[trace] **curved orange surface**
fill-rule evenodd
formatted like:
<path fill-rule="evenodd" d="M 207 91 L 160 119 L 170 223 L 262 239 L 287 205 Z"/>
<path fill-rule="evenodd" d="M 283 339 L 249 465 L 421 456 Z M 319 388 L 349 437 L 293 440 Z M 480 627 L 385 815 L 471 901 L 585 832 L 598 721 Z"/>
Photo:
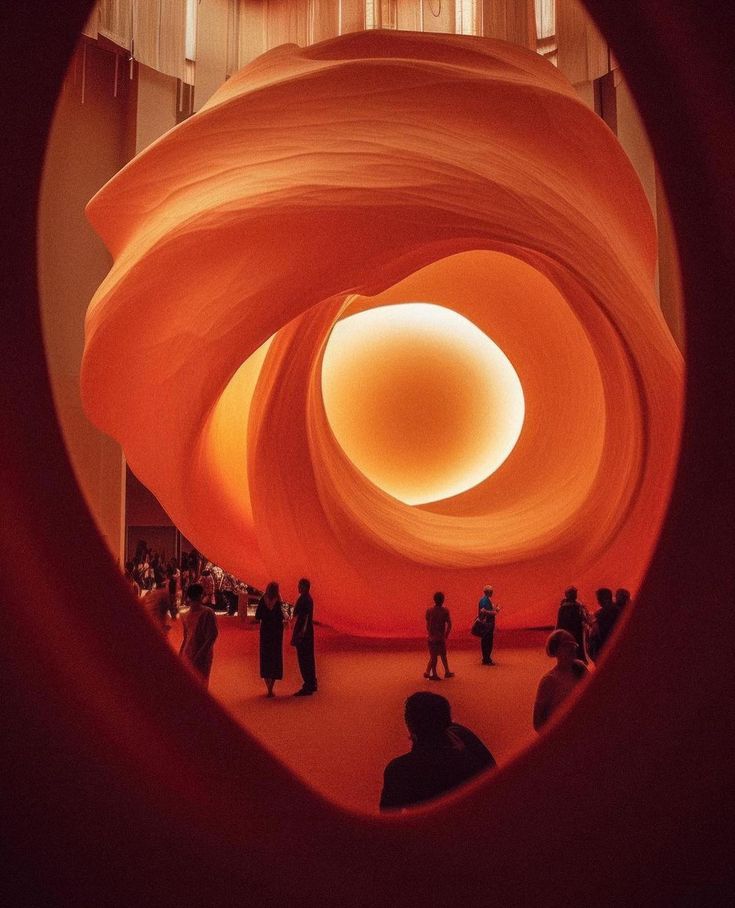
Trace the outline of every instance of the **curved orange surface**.
<path fill-rule="evenodd" d="M 579 707 L 564 716 L 523 756 L 465 794 L 410 817 L 379 820 L 346 815 L 311 795 L 258 746 L 184 670 L 138 611 L 85 506 L 63 446 L 47 378 L 35 285 L 36 203 L 45 141 L 56 95 L 90 0 L 73 0 L 51 7 L 40 0 L 28 0 L 4 11 L 9 28 L 0 84 L 23 89 L 5 109 L 3 186 L 13 201 L 12 216 L 2 220 L 6 365 L 0 396 L 7 419 L 0 455 L 3 483 L 0 588 L 3 607 L 3 735 L 4 887 L 16 887 L 7 904 L 240 904 L 249 898 L 263 904 L 488 904 L 488 878 L 478 880 L 470 854 L 485 855 L 493 900 L 507 906 L 730 904 L 732 900 L 731 803 L 733 698 L 726 680 L 732 648 L 732 511 L 723 489 L 735 447 L 728 380 L 734 311 L 721 301 L 735 297 L 732 251 L 735 234 L 735 133 L 730 115 L 734 65 L 728 36 L 735 24 L 729 7 L 699 0 L 671 6 L 650 0 L 624 6 L 613 0 L 596 0 L 593 7 L 628 75 L 652 136 L 676 223 L 687 302 L 687 408 L 679 469 L 660 541 L 634 610 Z M 22 76 L 41 45 L 45 63 L 29 79 Z M 441 855 L 442 872 L 434 872 L 434 855 Z"/>
<path fill-rule="evenodd" d="M 501 593 L 507 627 L 547 623 L 566 583 L 637 587 L 649 560 L 668 498 L 679 433 L 682 361 L 660 314 L 654 291 L 655 235 L 650 210 L 630 164 L 605 124 L 582 104 L 560 74 L 536 54 L 501 42 L 435 34 L 366 31 L 301 49 L 289 44 L 264 54 L 224 84 L 199 113 L 156 142 L 102 189 L 89 206 L 88 215 L 116 259 L 89 307 L 82 375 L 83 403 L 92 421 L 121 442 L 132 469 L 152 489 L 177 525 L 207 556 L 259 585 L 276 576 L 290 590 L 304 573 L 316 584 L 323 621 L 354 634 L 415 635 L 417 615 L 436 587 L 456 603 L 470 601 L 489 579 Z M 437 304 L 464 316 L 501 347 L 519 376 L 526 404 L 523 432 L 504 464 L 467 490 L 412 506 L 368 480 L 337 442 L 325 414 L 322 360 L 334 324 L 356 312 L 415 301 Z M 438 378 L 434 357 L 411 355 L 411 333 L 393 354 L 390 376 L 399 394 L 430 397 L 432 403 L 402 417 L 404 432 L 416 435 L 447 426 L 478 392 L 469 379 L 469 354 L 459 349 Z M 419 486 L 437 473 L 436 445 L 415 443 L 410 464 Z M 354 415 L 356 423 L 395 418 L 372 407 Z M 462 450 L 439 463 L 451 486 Z M 382 363 L 366 363 L 364 383 Z"/>

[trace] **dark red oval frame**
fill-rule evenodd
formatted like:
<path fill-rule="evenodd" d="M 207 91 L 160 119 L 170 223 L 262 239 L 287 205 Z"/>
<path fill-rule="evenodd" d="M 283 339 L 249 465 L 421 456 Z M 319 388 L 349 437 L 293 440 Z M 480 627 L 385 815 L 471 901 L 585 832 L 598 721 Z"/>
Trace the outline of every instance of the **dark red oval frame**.
<path fill-rule="evenodd" d="M 731 768 L 732 693 L 732 514 L 728 499 L 733 434 L 730 353 L 735 293 L 735 68 L 731 52 L 735 15 L 713 0 L 588 1 L 622 64 L 650 132 L 676 223 L 686 297 L 687 403 L 681 458 L 669 515 L 635 612 L 583 705 L 492 780 L 435 809 L 392 820 L 349 816 L 303 788 L 196 686 L 171 669 L 174 658 L 123 604 L 126 589 L 80 497 L 64 448 L 49 391 L 37 300 L 35 239 L 37 199 L 44 149 L 56 94 L 90 0 L 53 4 L 29 0 L 3 11 L 7 26 L 0 85 L 4 94 L 3 208 L 5 369 L 2 391 L 6 425 L 2 448 L 2 609 L 4 636 L 3 704 L 10 719 L 4 742 L 5 830 L 14 870 L 4 882 L 20 888 L 22 903 L 220 905 L 252 898 L 265 905 L 516 904 L 719 904 L 732 894 L 732 864 L 725 824 Z"/>

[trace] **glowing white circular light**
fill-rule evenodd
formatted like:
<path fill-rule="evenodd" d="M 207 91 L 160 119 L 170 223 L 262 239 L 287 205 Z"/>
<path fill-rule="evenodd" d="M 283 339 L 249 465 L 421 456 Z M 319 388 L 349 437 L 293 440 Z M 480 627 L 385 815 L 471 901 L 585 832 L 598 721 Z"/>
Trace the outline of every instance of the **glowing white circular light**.
<path fill-rule="evenodd" d="M 501 349 L 472 322 L 452 310 L 433 304 L 413 302 L 375 308 L 346 317 L 335 325 L 324 353 L 322 372 L 323 397 L 328 421 L 339 444 L 356 467 L 379 488 L 407 504 L 417 505 L 452 497 L 475 486 L 497 470 L 513 450 L 523 426 L 525 405 L 522 387 L 516 371 Z"/>

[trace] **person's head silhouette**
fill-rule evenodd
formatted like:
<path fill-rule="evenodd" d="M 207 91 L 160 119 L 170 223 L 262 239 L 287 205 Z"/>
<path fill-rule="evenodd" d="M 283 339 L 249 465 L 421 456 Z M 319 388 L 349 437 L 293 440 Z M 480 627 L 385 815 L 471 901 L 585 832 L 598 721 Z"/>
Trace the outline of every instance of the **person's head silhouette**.
<path fill-rule="evenodd" d="M 443 696 L 428 692 L 417 692 L 408 697 L 405 704 L 404 718 L 413 742 L 420 744 L 429 744 L 441 742 L 445 737 L 447 728 L 452 724 L 450 703 Z"/>
<path fill-rule="evenodd" d="M 613 595 L 611 589 L 607 588 L 601 588 L 596 591 L 596 598 L 601 607 L 608 608 L 613 605 Z"/>

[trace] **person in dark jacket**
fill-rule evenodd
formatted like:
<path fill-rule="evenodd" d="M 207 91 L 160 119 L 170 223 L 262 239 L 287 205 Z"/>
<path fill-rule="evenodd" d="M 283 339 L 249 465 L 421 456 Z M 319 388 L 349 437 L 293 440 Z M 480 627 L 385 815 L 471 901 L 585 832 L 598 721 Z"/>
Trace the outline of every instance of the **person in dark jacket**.
<path fill-rule="evenodd" d="M 608 588 L 601 588 L 596 591 L 596 597 L 600 607 L 594 614 L 589 641 L 590 656 L 595 663 L 611 634 L 620 614 L 620 608 L 613 599 L 612 591 Z"/>
<path fill-rule="evenodd" d="M 577 588 L 572 586 L 565 590 L 564 598 L 559 607 L 556 625 L 556 629 L 567 630 L 574 637 L 578 647 L 577 658 L 586 664 L 587 658 L 585 647 L 585 636 L 586 630 L 590 623 L 589 615 L 586 607 L 577 599 L 578 593 Z"/>
<path fill-rule="evenodd" d="M 630 602 L 631 598 L 631 594 L 626 588 L 618 588 L 615 593 L 615 603 L 621 613 Z"/>
<path fill-rule="evenodd" d="M 303 681 L 302 688 L 293 695 L 297 696 L 308 696 L 317 691 L 317 680 L 315 666 L 314 643 L 313 602 L 310 592 L 310 581 L 306 578 L 301 578 L 298 584 L 299 595 L 294 606 L 293 615 L 295 621 L 291 643 L 296 649 L 299 667 Z"/>
<path fill-rule="evenodd" d="M 483 771 L 495 767 L 496 763 L 491 753 L 474 733 L 465 727 L 452 722 L 450 705 L 446 698 L 430 692 L 416 692 L 406 700 L 404 717 L 412 742 L 411 752 L 394 759 L 386 766 L 380 804 L 381 811 L 401 809 L 428 801 L 450 791 Z"/>

